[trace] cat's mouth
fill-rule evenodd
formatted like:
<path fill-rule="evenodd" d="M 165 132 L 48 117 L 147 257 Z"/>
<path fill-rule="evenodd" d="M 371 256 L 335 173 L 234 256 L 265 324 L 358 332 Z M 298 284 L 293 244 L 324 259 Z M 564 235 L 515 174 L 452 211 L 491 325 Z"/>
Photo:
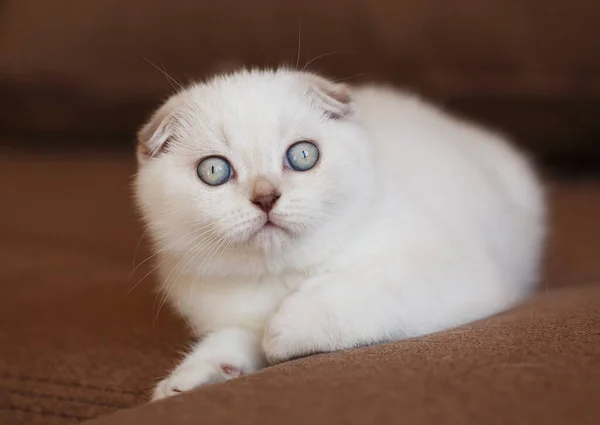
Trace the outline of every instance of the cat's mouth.
<path fill-rule="evenodd" d="M 282 222 L 280 218 L 265 214 L 264 214 L 249 235 L 249 239 L 262 245 L 265 243 L 268 245 L 272 245 L 276 241 L 280 242 L 293 236 L 291 229 L 287 227 L 285 222 Z"/>
<path fill-rule="evenodd" d="M 266 231 L 268 232 L 273 231 L 280 231 L 288 234 L 288 230 L 280 224 L 275 222 L 271 217 L 267 217 L 265 221 L 262 226 L 258 229 L 257 234 Z"/>
<path fill-rule="evenodd" d="M 283 227 L 278 224 L 277 224 L 274 222 L 269 218 L 267 218 L 267 221 L 263 224 L 262 229 L 272 229 L 285 230 Z"/>

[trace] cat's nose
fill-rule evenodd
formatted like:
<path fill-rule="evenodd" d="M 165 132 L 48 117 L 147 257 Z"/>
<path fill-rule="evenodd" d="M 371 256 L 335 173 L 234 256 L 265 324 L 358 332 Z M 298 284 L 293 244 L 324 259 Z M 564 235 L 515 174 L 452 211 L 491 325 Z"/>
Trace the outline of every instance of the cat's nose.
<path fill-rule="evenodd" d="M 252 200 L 252 203 L 258 207 L 266 213 L 270 212 L 281 195 L 275 191 L 274 191 L 267 194 L 255 196 Z"/>
<path fill-rule="evenodd" d="M 271 211 L 281 194 L 270 180 L 260 175 L 253 183 L 253 194 L 251 200 L 251 202 L 263 211 L 267 213 Z"/>

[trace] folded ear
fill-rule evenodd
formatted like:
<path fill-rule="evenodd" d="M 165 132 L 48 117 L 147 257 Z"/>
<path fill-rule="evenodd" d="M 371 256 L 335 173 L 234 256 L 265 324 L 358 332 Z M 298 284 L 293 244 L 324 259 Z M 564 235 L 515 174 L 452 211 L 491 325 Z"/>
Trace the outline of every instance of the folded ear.
<path fill-rule="evenodd" d="M 144 162 L 168 150 L 170 139 L 173 134 L 173 129 L 175 122 L 175 109 L 179 102 L 176 97 L 170 99 L 157 110 L 153 114 L 150 119 L 140 129 L 137 134 L 137 158 L 140 163 Z"/>
<path fill-rule="evenodd" d="M 315 74 L 305 74 L 311 92 L 318 100 L 324 108 L 329 117 L 333 119 L 340 119 L 347 118 L 353 114 L 354 110 L 352 102 L 351 90 L 347 85 L 333 82 Z"/>

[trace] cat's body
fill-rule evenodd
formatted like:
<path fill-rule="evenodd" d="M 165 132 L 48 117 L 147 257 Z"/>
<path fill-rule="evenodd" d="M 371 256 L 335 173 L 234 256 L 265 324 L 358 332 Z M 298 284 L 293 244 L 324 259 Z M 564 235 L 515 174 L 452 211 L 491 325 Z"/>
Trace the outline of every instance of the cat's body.
<path fill-rule="evenodd" d="M 545 231 L 545 209 L 542 191 L 527 161 L 497 135 L 455 119 L 413 97 L 387 88 L 369 87 L 350 89 L 314 76 L 285 70 L 274 72 L 243 72 L 188 89 L 168 102 L 140 133 L 142 150 L 137 185 L 138 200 L 159 251 L 159 272 L 169 301 L 184 316 L 198 335 L 207 335 L 176 370 L 156 388 L 155 399 L 206 383 L 233 378 L 264 366 L 265 358 L 276 362 L 311 353 L 416 336 L 453 327 L 503 311 L 521 301 L 534 290 Z M 207 186 L 189 171 L 206 155 L 222 155 L 236 171 L 223 186 Z M 314 168 L 299 173 L 285 164 L 286 149 L 300 139 L 315 142 L 320 157 Z M 270 212 L 257 208 L 252 194 L 266 185 L 278 193 Z M 275 225 L 264 225 L 267 216 Z"/>

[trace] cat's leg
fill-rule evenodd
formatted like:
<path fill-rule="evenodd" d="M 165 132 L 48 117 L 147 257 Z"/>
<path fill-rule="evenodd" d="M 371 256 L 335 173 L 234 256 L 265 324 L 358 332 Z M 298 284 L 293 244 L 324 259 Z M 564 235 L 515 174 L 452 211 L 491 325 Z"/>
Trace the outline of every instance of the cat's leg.
<path fill-rule="evenodd" d="M 256 371 L 265 365 L 264 356 L 259 339 L 253 334 L 241 328 L 226 328 L 211 333 L 195 345 L 192 350 L 170 375 L 159 383 L 155 389 L 152 400 L 159 400 L 197 387 L 206 384 L 229 380 Z"/>
<path fill-rule="evenodd" d="M 457 326 L 498 312 L 510 306 L 515 298 L 492 269 L 483 264 L 455 263 L 447 267 L 434 267 L 441 264 L 433 259 L 431 265 L 409 266 L 400 273 L 391 271 L 390 263 L 349 270 L 342 273 L 334 273 L 312 279 L 282 302 L 281 306 L 268 323 L 262 342 L 267 359 L 271 364 L 314 353 L 326 352 L 417 336 Z"/>

